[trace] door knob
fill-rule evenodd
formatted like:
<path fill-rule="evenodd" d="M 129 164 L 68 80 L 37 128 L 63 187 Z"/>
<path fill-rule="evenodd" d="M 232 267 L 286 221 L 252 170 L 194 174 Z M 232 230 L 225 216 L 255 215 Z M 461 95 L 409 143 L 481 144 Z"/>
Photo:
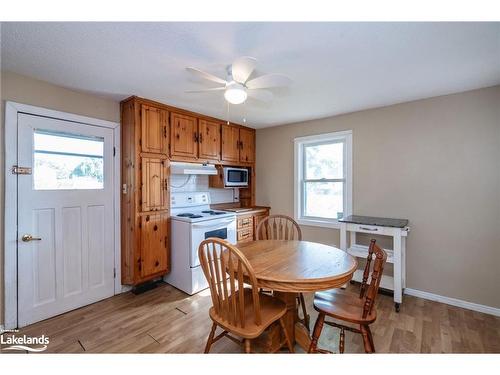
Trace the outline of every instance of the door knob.
<path fill-rule="evenodd" d="M 37 241 L 41 241 L 43 239 L 34 237 L 30 234 L 27 234 L 23 235 L 22 238 L 21 238 L 23 242 Z"/>

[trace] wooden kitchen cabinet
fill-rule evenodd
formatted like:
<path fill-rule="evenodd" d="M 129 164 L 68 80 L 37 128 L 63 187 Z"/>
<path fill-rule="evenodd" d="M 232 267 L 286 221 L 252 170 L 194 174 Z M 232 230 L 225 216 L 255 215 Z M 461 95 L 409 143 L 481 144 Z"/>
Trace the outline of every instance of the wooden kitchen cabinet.
<path fill-rule="evenodd" d="M 169 190 L 168 179 L 169 175 L 168 144 L 169 137 L 168 120 L 169 109 L 152 102 L 133 97 L 121 103 L 121 247 L 121 282 L 126 285 L 137 285 L 160 277 L 167 273 L 170 268 L 169 219 Z"/>
<path fill-rule="evenodd" d="M 142 215 L 140 228 L 141 236 L 141 247 L 140 252 L 139 267 L 142 277 L 146 278 L 150 275 L 166 272 L 169 270 L 168 258 L 167 258 L 169 243 L 169 219 L 168 214 L 158 214 Z"/>
<path fill-rule="evenodd" d="M 237 214 L 237 240 L 238 244 L 247 242 L 257 240 L 256 236 L 257 232 L 257 227 L 261 220 L 269 216 L 269 207 L 255 207 L 249 211 L 241 212 Z"/>
<path fill-rule="evenodd" d="M 142 178 L 141 182 L 142 198 L 141 202 L 142 212 L 165 210 L 168 208 L 167 194 L 168 192 L 168 159 L 164 159 L 148 157 L 141 157 L 141 164 Z"/>
<path fill-rule="evenodd" d="M 217 177 L 218 187 L 224 187 L 221 175 L 223 166 L 238 166 L 246 168 L 250 171 L 250 182 L 248 187 L 240 189 L 240 204 L 247 207 L 252 206 L 255 200 L 255 130 L 236 124 L 227 124 L 222 120 L 177 108 L 153 101 L 133 96 L 121 102 L 121 143 L 120 147 L 121 163 L 121 267 L 122 285 L 137 285 L 161 277 L 167 273 L 170 268 L 169 228 L 170 214 L 170 196 L 169 192 L 170 162 L 175 161 L 204 163 L 208 162 L 216 164 L 219 172 L 219 176 L 210 176 L 210 181 Z M 238 240 L 248 240 L 254 238 L 256 218 L 252 215 L 252 219 L 244 223 L 244 227 L 238 229 Z"/>
<path fill-rule="evenodd" d="M 239 133 L 239 146 L 240 150 L 239 159 L 241 162 L 248 163 L 253 163 L 255 160 L 255 131 L 252 129 L 244 128 L 240 128 Z"/>
<path fill-rule="evenodd" d="M 255 130 L 234 125 L 222 124 L 222 156 L 221 160 L 229 162 L 240 163 L 255 163 Z"/>
<path fill-rule="evenodd" d="M 200 119 L 198 125 L 198 158 L 204 161 L 220 161 L 221 147 L 221 124 L 218 122 Z"/>
<path fill-rule="evenodd" d="M 172 112 L 170 116 L 171 134 L 170 154 L 171 158 L 180 157 L 182 158 L 197 159 L 198 153 L 198 121 L 196 117 L 181 114 Z"/>
<path fill-rule="evenodd" d="M 168 154 L 168 134 L 167 130 L 168 118 L 168 112 L 164 110 L 143 104 L 140 107 L 141 129 L 141 136 L 140 141 L 141 147 L 141 151 L 147 153 L 153 153 Z"/>
<path fill-rule="evenodd" d="M 220 128 L 221 124 L 219 122 L 173 113 L 171 115 L 171 150 L 170 155 L 172 160 L 182 161 L 205 162 L 209 162 L 216 163 L 220 161 L 221 149 L 221 135 Z"/>
<path fill-rule="evenodd" d="M 234 125 L 227 124 L 223 124 L 221 133 L 222 137 L 222 145 L 221 160 L 229 162 L 239 162 L 239 127 Z"/>

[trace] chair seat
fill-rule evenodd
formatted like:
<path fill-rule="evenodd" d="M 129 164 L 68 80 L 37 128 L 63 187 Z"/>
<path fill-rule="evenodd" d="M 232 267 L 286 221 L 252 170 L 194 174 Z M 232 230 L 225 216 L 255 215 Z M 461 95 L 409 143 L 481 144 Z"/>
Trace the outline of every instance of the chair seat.
<path fill-rule="evenodd" d="M 257 325 L 254 320 L 255 318 L 253 306 L 252 291 L 251 289 L 245 288 L 244 299 L 245 297 L 245 324 L 243 328 L 239 325 L 235 325 L 221 318 L 216 312 L 213 306 L 210 308 L 209 313 L 211 319 L 226 330 L 238 336 L 245 338 L 254 338 L 260 336 L 267 327 L 285 315 L 286 311 L 286 304 L 279 299 L 270 295 L 264 293 L 260 293 L 259 296 L 261 311 L 261 324 Z M 229 298 L 229 306 L 232 306 L 232 295 Z M 238 294 L 236 292 L 236 298 L 238 298 Z"/>
<path fill-rule="evenodd" d="M 356 324 L 370 324 L 376 320 L 376 310 L 374 307 L 371 313 L 365 318 L 362 317 L 363 311 L 364 300 L 355 295 L 345 293 L 341 290 L 334 289 L 315 293 L 314 298 L 314 307 L 318 312 L 322 312 L 331 317 L 341 320 L 347 321 Z"/>

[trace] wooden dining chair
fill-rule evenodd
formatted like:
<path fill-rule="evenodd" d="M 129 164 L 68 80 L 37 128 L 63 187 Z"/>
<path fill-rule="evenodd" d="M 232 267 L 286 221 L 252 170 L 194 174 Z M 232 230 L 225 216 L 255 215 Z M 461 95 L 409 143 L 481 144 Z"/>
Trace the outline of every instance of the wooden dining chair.
<path fill-rule="evenodd" d="M 317 344 L 324 324 L 339 328 L 340 332 L 339 352 L 344 353 L 345 334 L 345 330 L 361 334 L 363 338 L 365 353 L 374 353 L 375 349 L 372 334 L 369 325 L 376 320 L 375 300 L 378 293 L 379 286 L 383 270 L 387 257 L 386 252 L 377 245 L 375 240 L 371 240 L 368 252 L 367 261 L 364 270 L 359 296 L 350 295 L 340 290 L 332 290 L 315 293 L 314 302 L 314 307 L 319 313 L 318 317 L 315 324 L 309 349 L 309 353 L 329 353 L 328 351 L 318 348 Z M 324 321 L 326 316 L 352 324 L 359 325 L 359 329 L 354 327 L 329 321 Z M 373 255 L 375 258 L 373 265 L 373 269 L 370 276 L 370 271 Z M 370 277 L 370 281 L 368 285 L 368 277 Z"/>
<path fill-rule="evenodd" d="M 257 227 L 256 240 L 295 240 L 302 241 L 302 232 L 297 222 L 289 216 L 276 214 L 278 215 L 271 215 L 261 221 Z M 301 306 L 302 312 L 304 318 L 300 320 L 308 330 L 310 330 L 309 323 L 310 318 L 308 314 L 303 294 L 299 292 L 298 299 L 299 305 Z"/>
<path fill-rule="evenodd" d="M 256 277 L 252 267 L 241 251 L 226 241 L 216 238 L 209 238 L 200 243 L 198 251 L 200 262 L 205 276 L 209 285 L 213 305 L 208 312 L 213 324 L 205 348 L 205 353 L 209 353 L 212 344 L 224 336 L 243 346 L 247 354 L 251 351 L 251 340 L 261 335 L 271 324 L 278 321 L 284 333 L 286 343 L 290 352 L 294 352 L 283 318 L 287 310 L 284 302 L 273 296 L 259 293 Z M 215 333 L 218 326 L 224 330 L 214 338 Z M 245 289 L 244 282 L 251 287 Z M 240 341 L 232 335 L 242 338 Z"/>

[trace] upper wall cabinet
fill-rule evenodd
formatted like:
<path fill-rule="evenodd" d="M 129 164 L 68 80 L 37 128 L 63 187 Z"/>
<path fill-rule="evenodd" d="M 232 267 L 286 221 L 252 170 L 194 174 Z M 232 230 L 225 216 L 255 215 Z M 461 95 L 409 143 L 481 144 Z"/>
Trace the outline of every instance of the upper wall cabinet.
<path fill-rule="evenodd" d="M 198 126 L 198 122 L 197 118 L 172 112 L 170 117 L 171 135 L 170 156 L 174 159 L 176 157 L 192 159 L 196 159 L 198 155 L 197 149 L 198 145 L 198 135 L 197 130 Z"/>
<path fill-rule="evenodd" d="M 240 135 L 240 144 L 239 142 L 240 153 L 239 158 L 241 162 L 248 163 L 253 163 L 255 160 L 255 131 L 251 129 L 240 128 L 239 137 Z"/>
<path fill-rule="evenodd" d="M 239 162 L 239 127 L 234 125 L 224 124 L 222 126 L 222 149 L 221 158 L 223 161 L 234 162 Z"/>
<path fill-rule="evenodd" d="M 234 125 L 223 124 L 222 127 L 222 160 L 227 162 L 240 163 L 253 163 L 255 160 L 255 130 Z"/>
<path fill-rule="evenodd" d="M 155 153 L 168 154 L 168 134 L 167 130 L 168 112 L 158 108 L 142 104 L 140 108 L 141 124 L 141 151 L 147 153 Z"/>
<path fill-rule="evenodd" d="M 198 155 L 199 159 L 210 161 L 220 161 L 221 143 L 221 137 L 220 130 L 221 124 L 217 122 L 200 119 L 198 127 L 198 137 L 199 151 Z"/>

